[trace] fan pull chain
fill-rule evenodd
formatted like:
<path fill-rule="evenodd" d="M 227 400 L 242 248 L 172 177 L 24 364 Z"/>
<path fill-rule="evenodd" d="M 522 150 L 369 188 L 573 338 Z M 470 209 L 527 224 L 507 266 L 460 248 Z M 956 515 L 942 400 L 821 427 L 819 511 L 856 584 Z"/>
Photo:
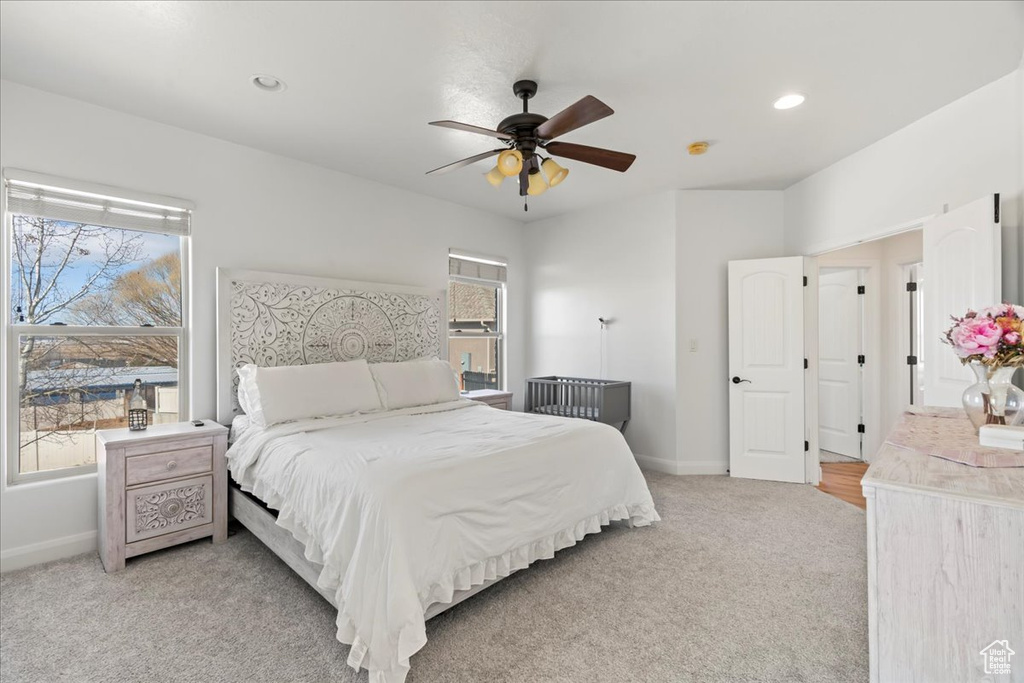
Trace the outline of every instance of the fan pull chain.
<path fill-rule="evenodd" d="M 524 212 L 528 211 L 528 206 L 527 201 L 524 197 Z"/>

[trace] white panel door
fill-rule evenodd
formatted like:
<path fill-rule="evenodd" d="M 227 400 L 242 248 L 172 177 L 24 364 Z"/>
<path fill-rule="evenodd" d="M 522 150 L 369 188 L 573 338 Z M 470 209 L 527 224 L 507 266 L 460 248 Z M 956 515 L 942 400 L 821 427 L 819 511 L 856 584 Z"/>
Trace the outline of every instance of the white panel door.
<path fill-rule="evenodd" d="M 804 483 L 804 435 L 803 257 L 732 261 L 728 264 L 730 423 L 730 472 L 731 476 Z"/>
<path fill-rule="evenodd" d="M 860 275 L 856 268 L 849 268 L 841 270 L 823 270 L 819 275 L 819 337 L 818 360 L 819 386 L 819 445 L 821 449 L 859 459 L 861 455 L 861 435 L 858 430 L 862 415 L 861 369 L 857 358 L 861 351 L 861 304 L 858 289 Z"/>
<path fill-rule="evenodd" d="M 960 407 L 963 390 L 974 382 L 972 371 L 962 365 L 949 346 L 941 342 L 952 315 L 961 316 L 969 309 L 977 309 L 1001 303 L 1001 237 L 999 225 L 995 220 L 995 197 L 989 196 L 929 220 L 923 227 L 923 261 L 928 283 L 923 289 L 923 324 L 924 354 L 922 371 L 924 378 L 924 401 L 926 405 Z"/>

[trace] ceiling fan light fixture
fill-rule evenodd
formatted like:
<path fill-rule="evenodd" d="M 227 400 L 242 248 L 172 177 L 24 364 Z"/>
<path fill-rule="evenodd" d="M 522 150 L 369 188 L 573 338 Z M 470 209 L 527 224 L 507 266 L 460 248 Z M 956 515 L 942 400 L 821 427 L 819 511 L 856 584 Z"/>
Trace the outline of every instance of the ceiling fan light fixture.
<path fill-rule="evenodd" d="M 519 174 L 523 166 L 523 155 L 518 149 L 510 149 L 504 151 L 499 154 L 496 167 L 505 177 L 511 177 Z"/>
<path fill-rule="evenodd" d="M 560 165 L 552 159 L 548 158 L 541 165 L 544 173 L 547 177 L 549 186 L 554 187 L 561 183 L 567 176 L 569 171 Z"/>
<path fill-rule="evenodd" d="M 517 176 L 517 189 L 521 197 L 537 196 L 562 183 L 568 175 L 568 169 L 538 153 L 546 150 L 553 155 L 620 172 L 626 172 L 635 160 L 635 155 L 612 150 L 565 142 L 556 139 L 568 133 L 612 115 L 615 111 L 590 94 L 549 118 L 529 110 L 529 101 L 537 92 L 537 82 L 522 79 L 513 85 L 513 93 L 523 101 L 522 112 L 505 117 L 494 129 L 448 120 L 430 121 L 429 125 L 464 131 L 503 140 L 506 148 L 492 149 L 428 171 L 426 175 L 439 175 L 496 157 L 496 165 L 483 175 L 493 187 L 498 188 L 507 177 Z"/>
<path fill-rule="evenodd" d="M 529 174 L 529 180 L 527 192 L 528 195 L 535 196 L 542 194 L 548 189 L 548 184 L 540 171 Z"/>
<path fill-rule="evenodd" d="M 486 179 L 493 187 L 498 188 L 502 183 L 506 176 L 497 165 L 484 175 Z"/>

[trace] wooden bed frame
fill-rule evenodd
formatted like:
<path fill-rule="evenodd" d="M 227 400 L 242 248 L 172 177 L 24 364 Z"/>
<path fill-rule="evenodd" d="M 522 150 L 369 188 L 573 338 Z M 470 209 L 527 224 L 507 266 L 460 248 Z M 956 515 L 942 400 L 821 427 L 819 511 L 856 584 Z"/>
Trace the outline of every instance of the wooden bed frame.
<path fill-rule="evenodd" d="M 237 367 L 246 363 L 280 366 L 365 358 L 370 362 L 410 360 L 428 355 L 447 359 L 447 291 L 256 271 L 217 269 L 217 391 L 218 421 L 228 427 L 235 416 L 243 414 L 237 402 Z M 331 604 L 337 607 L 334 595 L 316 585 L 323 566 L 306 559 L 304 546 L 276 522 L 276 515 L 266 505 L 231 482 L 229 489 L 229 513 Z M 466 590 L 455 591 L 451 602 L 430 604 L 424 614 L 428 620 L 504 578 L 500 577 Z M 262 315 L 268 310 L 280 315 Z"/>

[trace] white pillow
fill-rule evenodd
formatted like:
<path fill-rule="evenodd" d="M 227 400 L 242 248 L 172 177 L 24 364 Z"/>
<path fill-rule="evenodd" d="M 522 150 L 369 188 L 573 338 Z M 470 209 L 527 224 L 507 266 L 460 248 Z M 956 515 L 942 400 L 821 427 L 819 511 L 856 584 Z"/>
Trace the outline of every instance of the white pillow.
<path fill-rule="evenodd" d="M 254 423 L 263 428 L 286 421 L 325 416 L 333 416 L 378 410 L 382 408 L 373 377 L 365 360 L 357 361 L 275 367 L 259 367 L 250 364 L 239 368 L 239 404 Z"/>
<path fill-rule="evenodd" d="M 236 369 L 239 379 L 237 396 L 239 404 L 242 410 L 249 418 L 250 424 L 263 427 L 265 423 L 260 406 L 258 389 L 256 385 L 256 372 L 259 368 L 253 364 L 246 364 Z"/>
<path fill-rule="evenodd" d="M 376 382 L 381 401 L 386 409 L 391 410 L 409 407 L 428 405 L 458 400 L 460 396 L 459 388 L 452 368 L 447 362 L 435 359 L 420 359 L 411 361 L 388 363 L 378 363 L 370 365 L 370 370 Z"/>

